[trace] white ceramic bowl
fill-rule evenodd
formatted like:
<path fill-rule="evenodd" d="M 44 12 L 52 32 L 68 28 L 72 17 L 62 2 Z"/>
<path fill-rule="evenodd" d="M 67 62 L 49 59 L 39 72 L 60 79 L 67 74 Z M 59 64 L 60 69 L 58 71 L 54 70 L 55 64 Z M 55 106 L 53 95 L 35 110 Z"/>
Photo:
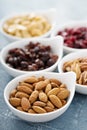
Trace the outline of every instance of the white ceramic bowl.
<path fill-rule="evenodd" d="M 7 40 L 11 42 L 14 41 L 24 39 L 33 39 L 38 37 L 30 38 L 20 38 L 15 36 L 11 36 L 11 35 L 6 33 L 3 29 L 3 25 L 5 22 L 6 21 L 9 19 L 14 17 L 15 16 L 24 15 L 31 14 L 40 15 L 46 18 L 51 25 L 52 26 L 50 30 L 44 34 L 40 36 L 37 36 L 42 38 L 43 37 L 48 37 L 51 33 L 55 25 L 56 21 L 56 9 L 52 8 L 54 9 L 44 10 L 41 11 L 41 10 L 35 12 L 31 12 L 19 13 L 12 14 L 3 18 L 2 19 L 0 22 L 0 32 L 4 35 Z"/>
<path fill-rule="evenodd" d="M 29 76 L 32 76 L 32 74 L 28 74 L 16 77 L 16 78 L 9 82 L 5 88 L 4 93 L 4 97 L 5 101 L 9 108 L 15 115 L 24 120 L 34 122 L 44 122 L 52 120 L 58 117 L 65 112 L 68 108 L 70 104 L 71 103 L 74 96 L 75 90 L 75 84 L 76 76 L 74 72 L 63 73 L 59 74 L 61 73 L 43 72 L 41 73 L 36 73 L 33 75 L 37 77 L 44 76 L 46 77 L 44 78 L 54 78 L 59 79 L 62 83 L 66 84 L 66 85 L 70 92 L 70 95 L 67 101 L 66 105 L 59 109 L 55 111 L 43 114 L 31 114 L 23 112 L 20 111 L 14 108 L 9 102 L 9 96 L 11 91 L 15 88 L 16 88 L 17 84 L 21 81 L 25 79 Z"/>
<path fill-rule="evenodd" d="M 82 50 L 82 51 L 72 53 L 67 55 L 63 57 L 58 65 L 58 69 L 61 74 L 63 72 L 63 68 L 62 70 L 63 67 L 63 64 L 68 61 L 80 58 L 84 58 L 87 57 L 87 51 L 86 50 Z M 83 94 L 86 94 L 87 96 L 87 86 L 84 85 L 76 84 L 76 92 Z"/>
<path fill-rule="evenodd" d="M 56 26 L 53 30 L 51 34 L 51 37 L 57 36 L 58 31 L 64 30 L 66 28 L 74 28 L 83 27 L 87 27 L 87 21 L 73 21 L 73 22 L 62 24 L 59 25 L 61 26 Z M 87 50 L 87 49 L 80 49 L 72 48 L 65 46 L 63 46 L 64 52 L 66 54 L 73 52 L 76 52 L 82 50 Z"/>
<path fill-rule="evenodd" d="M 7 72 L 14 77 L 20 75 L 30 73 L 32 73 L 37 72 L 35 71 L 25 71 L 19 70 L 12 68 L 6 64 L 5 60 L 7 56 L 9 50 L 17 47 L 18 48 L 22 48 L 27 45 L 28 45 L 31 40 L 33 43 L 39 42 L 43 45 L 50 45 L 52 50 L 53 54 L 56 54 L 58 57 L 58 59 L 55 63 L 55 64 L 50 67 L 46 69 L 40 70 L 36 71 L 39 73 L 40 72 L 48 71 L 52 71 L 55 70 L 59 62 L 62 57 L 63 51 L 63 40 L 61 36 L 58 36 L 54 38 L 46 38 L 40 39 L 42 38 L 38 39 L 28 40 L 29 39 L 13 42 L 15 43 L 10 44 L 3 48 L 0 54 L 0 60 L 2 65 Z"/>

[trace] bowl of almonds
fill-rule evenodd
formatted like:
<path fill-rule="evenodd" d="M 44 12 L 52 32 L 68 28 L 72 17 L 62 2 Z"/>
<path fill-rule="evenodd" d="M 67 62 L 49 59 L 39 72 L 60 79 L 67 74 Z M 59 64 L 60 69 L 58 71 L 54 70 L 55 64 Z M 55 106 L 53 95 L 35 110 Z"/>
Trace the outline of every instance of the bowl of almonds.
<path fill-rule="evenodd" d="M 83 94 L 86 94 L 87 96 L 87 51 L 85 50 L 80 50 L 82 51 L 72 53 L 67 55 L 63 57 L 58 66 L 58 69 L 60 73 L 63 72 L 67 72 L 72 71 L 76 73 L 76 92 Z"/>
<path fill-rule="evenodd" d="M 9 82 L 5 88 L 4 93 L 4 97 L 5 101 L 9 108 L 15 115 L 24 120 L 32 122 L 46 122 L 54 119 L 58 117 L 66 111 L 71 103 L 74 96 L 75 90 L 75 84 L 76 76 L 74 72 L 69 72 L 60 74 L 58 73 L 46 72 L 40 73 L 34 73 L 34 75 L 30 74 L 26 74 L 21 76 L 16 77 L 16 78 Z"/>
<path fill-rule="evenodd" d="M 48 37 L 53 29 L 55 24 L 55 22 L 56 10 L 54 9 L 50 9 L 48 10 L 39 11 L 33 12 L 29 12 L 19 13 L 13 14 L 9 16 L 7 16 L 3 18 L 2 19 L 0 23 L 0 30 L 2 34 L 6 37 L 8 41 L 14 41 L 22 39 L 28 39 L 26 38 L 30 39 L 40 37 Z"/>

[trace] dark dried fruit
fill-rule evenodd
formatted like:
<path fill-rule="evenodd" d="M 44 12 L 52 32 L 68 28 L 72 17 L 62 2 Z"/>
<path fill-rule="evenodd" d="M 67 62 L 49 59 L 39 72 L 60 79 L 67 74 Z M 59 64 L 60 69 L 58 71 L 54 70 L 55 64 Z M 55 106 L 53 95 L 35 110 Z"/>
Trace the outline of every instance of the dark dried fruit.
<path fill-rule="evenodd" d="M 24 47 L 24 49 L 18 48 L 16 48 L 9 50 L 6 60 L 6 62 L 9 66 L 14 68 L 17 69 L 27 71 L 31 71 L 42 70 L 47 68 L 51 66 L 57 61 L 58 57 L 57 55 L 53 55 L 51 52 L 51 48 L 50 46 L 46 46 L 42 45 L 41 44 L 37 42 L 38 43 L 34 43 L 30 42 L 27 46 Z"/>

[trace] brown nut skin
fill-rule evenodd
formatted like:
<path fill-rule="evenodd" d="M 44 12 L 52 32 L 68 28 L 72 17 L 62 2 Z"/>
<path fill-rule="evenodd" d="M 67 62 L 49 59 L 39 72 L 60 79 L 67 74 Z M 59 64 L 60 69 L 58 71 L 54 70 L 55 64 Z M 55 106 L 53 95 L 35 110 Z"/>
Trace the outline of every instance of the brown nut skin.
<path fill-rule="evenodd" d="M 57 97 L 59 97 L 59 99 L 64 100 L 62 99 L 67 99 L 69 97 L 70 93 L 70 91 L 66 89 L 61 91 L 57 94 Z"/>
<path fill-rule="evenodd" d="M 52 88 L 51 84 L 50 83 L 48 84 L 47 85 L 45 89 L 45 93 L 47 94 Z"/>
<path fill-rule="evenodd" d="M 44 92 L 40 92 L 39 95 L 39 100 L 43 102 L 47 102 L 48 101 L 48 97 L 47 96 Z"/>
<path fill-rule="evenodd" d="M 24 111 L 28 111 L 28 110 L 31 106 L 29 100 L 27 98 L 23 97 L 21 100 L 21 104 L 22 108 Z"/>
<path fill-rule="evenodd" d="M 50 95 L 49 98 L 52 103 L 58 108 L 61 108 L 62 107 L 62 103 L 60 99 L 56 96 L 54 95 Z"/>
<path fill-rule="evenodd" d="M 48 99 L 47 106 L 53 108 L 54 110 L 55 107 Z"/>
<path fill-rule="evenodd" d="M 36 91 L 37 90 L 41 90 L 45 88 L 46 84 L 44 81 L 42 81 L 38 82 L 35 86 Z"/>
<path fill-rule="evenodd" d="M 23 82 L 19 82 L 19 86 L 26 86 L 30 88 L 31 89 L 33 89 L 33 85 L 32 85 L 28 83 Z"/>
<path fill-rule="evenodd" d="M 38 78 L 34 77 L 36 76 L 30 76 L 32 77 L 28 77 L 28 78 L 24 80 L 24 82 L 29 83 L 33 83 L 38 82 Z"/>
<path fill-rule="evenodd" d="M 32 109 L 30 109 L 29 108 L 28 113 L 35 114 L 37 113 Z"/>
<path fill-rule="evenodd" d="M 52 112 L 54 109 L 51 107 L 47 106 L 43 108 L 48 112 Z"/>
<path fill-rule="evenodd" d="M 17 110 L 23 111 L 22 107 L 20 106 L 16 108 L 18 109 Z"/>
<path fill-rule="evenodd" d="M 50 90 L 47 94 L 48 96 L 51 95 L 57 95 L 60 90 L 59 88 L 54 88 Z"/>
<path fill-rule="evenodd" d="M 44 107 L 46 106 L 46 103 L 39 101 L 35 101 L 33 104 L 33 106 L 37 106 Z"/>
<path fill-rule="evenodd" d="M 24 86 L 17 86 L 17 90 L 23 92 L 28 93 L 26 94 L 31 94 L 32 93 L 32 89 L 28 88 L 30 87 Z"/>
<path fill-rule="evenodd" d="M 12 106 L 17 107 L 21 105 L 21 99 L 20 98 L 12 97 L 14 98 L 10 98 L 9 101 Z"/>
<path fill-rule="evenodd" d="M 54 82 L 55 83 L 59 86 L 61 85 L 61 82 L 57 79 L 52 78 L 51 80 L 50 78 L 50 82 Z"/>
<path fill-rule="evenodd" d="M 29 98 L 29 100 L 31 104 L 37 100 L 39 93 L 36 89 L 35 91 L 33 91 Z"/>
<path fill-rule="evenodd" d="M 39 114 L 47 113 L 45 112 L 47 111 L 43 108 L 38 106 L 34 106 L 32 107 L 35 112 Z"/>
<path fill-rule="evenodd" d="M 15 97 L 22 98 L 24 97 L 29 98 L 29 95 L 23 92 L 19 92 L 19 90 L 15 95 Z"/>

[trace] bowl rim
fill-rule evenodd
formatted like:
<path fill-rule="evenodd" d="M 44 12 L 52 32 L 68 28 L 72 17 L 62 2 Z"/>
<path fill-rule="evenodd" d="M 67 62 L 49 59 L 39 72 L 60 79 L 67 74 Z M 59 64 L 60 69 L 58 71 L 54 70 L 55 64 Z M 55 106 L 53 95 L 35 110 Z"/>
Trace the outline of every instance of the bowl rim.
<path fill-rule="evenodd" d="M 50 71 L 50 69 L 55 67 L 56 66 L 57 66 L 63 55 L 63 38 L 60 36 L 55 36 L 57 37 L 49 38 L 37 38 L 30 40 L 32 39 L 25 39 L 27 40 L 24 39 L 19 41 L 15 41 L 10 44 L 7 45 L 1 50 L 0 55 L 0 61 L 3 66 L 11 71 L 15 73 L 20 73 L 17 75 L 25 73 L 27 74 L 28 73 L 34 73 L 39 72 Z M 27 42 L 33 41 L 31 42 L 37 42 L 37 41 L 41 43 L 48 41 L 48 42 L 56 40 L 60 40 L 60 46 L 58 47 L 60 47 L 59 51 L 60 49 L 59 56 L 57 53 L 58 57 L 58 58 L 56 62 L 51 66 L 46 69 L 34 71 L 25 71 L 16 69 L 11 67 L 7 64 L 6 63 L 3 57 L 5 53 L 5 55 L 6 55 L 5 51 L 8 50 L 8 51 L 13 47 L 11 46 L 16 46 L 12 48 L 15 48 L 17 46 L 15 45 L 21 44 L 22 41 L 24 46 L 27 44 L 25 43 L 29 44 Z M 20 46 L 19 48 L 24 48 Z M 52 45 L 52 43 L 48 44 L 51 45 Z M 8 48 L 11 47 L 10 49 Z M 45 43 L 44 45 L 46 45 Z M 55 55 L 55 52 L 54 53 Z"/>
<path fill-rule="evenodd" d="M 67 73 L 63 71 L 62 68 L 63 64 L 67 61 L 70 61 L 69 59 L 71 56 L 72 58 L 74 54 L 75 57 L 76 54 L 80 54 L 79 55 L 83 53 L 87 53 L 87 50 L 81 50 L 77 52 L 73 52 L 66 55 L 61 59 L 59 63 L 57 68 L 58 68 L 59 73 Z M 77 86 L 81 88 L 86 89 L 86 85 L 83 85 L 76 83 L 76 87 Z M 66 61 L 65 62 L 63 62 L 64 58 Z M 73 60 L 75 59 L 79 59 L 77 58 L 73 58 Z M 70 71 L 68 72 L 72 72 L 74 71 Z M 69 60 L 66 60 L 67 58 Z M 83 57 L 82 55 L 81 57 Z M 79 58 L 80 58 L 80 57 L 79 56 Z M 72 60 L 72 59 L 71 58 L 71 60 Z M 61 67 L 61 65 L 62 65 L 62 66 Z"/>
<path fill-rule="evenodd" d="M 60 26 L 56 24 L 52 32 L 51 33 L 51 37 L 55 37 L 57 34 L 57 32 L 66 28 L 73 28 L 73 27 L 77 28 L 83 26 L 83 27 L 87 27 L 87 20 L 83 20 L 77 21 L 79 20 L 73 20 L 75 21 L 71 21 L 66 23 L 60 24 Z M 66 50 L 70 52 L 73 52 L 83 50 L 87 50 L 87 48 L 80 49 L 78 48 L 73 48 L 63 45 L 64 50 Z M 59 36 L 61 36 L 60 34 Z M 85 25 L 84 26 L 84 24 L 85 24 Z"/>
<path fill-rule="evenodd" d="M 50 9 L 38 10 L 34 11 L 22 12 L 16 12 L 12 14 L 5 16 L 0 20 L 0 31 L 3 35 L 8 37 L 9 38 L 13 39 L 14 40 L 28 39 L 40 38 L 38 37 L 42 38 L 48 36 L 53 30 L 56 24 L 56 16 L 57 12 L 56 8 L 48 8 Z M 49 21 L 52 21 L 51 25 L 51 29 L 46 32 L 47 33 L 40 35 L 42 36 L 38 36 L 27 38 L 22 38 L 15 36 L 13 36 L 7 33 L 3 30 L 3 25 L 5 21 L 16 16 L 22 15 L 26 14 L 24 15 L 31 14 L 39 14 L 43 16 L 44 14 L 48 14 L 48 18 L 49 16 L 49 14 L 53 16 L 55 18 Z"/>
<path fill-rule="evenodd" d="M 69 106 L 71 103 L 74 97 L 75 91 L 75 84 L 72 90 L 72 92 L 69 97 L 67 102 L 64 106 L 60 108 L 55 111 L 50 112 L 42 114 L 34 114 L 23 112 L 22 112 L 19 110 L 18 110 L 15 108 L 10 104 L 8 99 L 7 98 L 6 93 L 9 87 L 9 86 L 12 82 L 16 82 L 17 81 L 18 83 L 19 79 L 20 79 L 24 78 L 31 75 L 32 74 L 25 74 L 20 76 L 19 76 L 11 80 L 6 86 L 4 90 L 4 99 L 7 105 L 10 109 L 15 111 L 16 112 L 21 114 L 24 115 L 29 116 L 27 115 L 34 117 L 34 116 L 39 117 L 37 116 L 42 117 L 43 117 L 47 115 L 48 115 L 48 116 L 56 113 L 61 111 L 67 107 L 69 107 Z M 73 81 L 76 79 L 76 74 L 74 72 L 60 73 L 46 72 L 44 72 L 43 75 L 47 74 L 48 73 L 50 75 L 66 75 L 64 76 L 72 75 L 73 79 L 72 77 Z M 40 75 L 38 73 L 35 74 Z"/>

